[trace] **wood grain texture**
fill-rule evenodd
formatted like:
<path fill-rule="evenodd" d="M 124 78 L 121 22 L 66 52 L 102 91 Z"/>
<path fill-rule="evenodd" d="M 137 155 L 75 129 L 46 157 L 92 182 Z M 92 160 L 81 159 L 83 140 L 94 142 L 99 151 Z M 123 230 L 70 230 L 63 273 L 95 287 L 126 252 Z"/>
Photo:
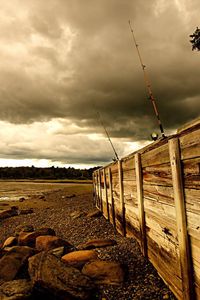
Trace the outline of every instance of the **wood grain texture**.
<path fill-rule="evenodd" d="M 172 187 L 172 179 L 170 162 L 160 165 L 144 167 L 143 170 L 143 180 L 144 184 L 149 185 L 167 186 Z"/>
<path fill-rule="evenodd" d="M 112 178 L 111 168 L 109 168 L 108 171 L 109 184 L 110 190 L 110 199 L 111 207 L 109 204 L 109 210 L 110 214 L 109 215 L 115 230 L 116 230 L 115 214 L 115 207 L 113 195 L 113 191 Z"/>
<path fill-rule="evenodd" d="M 180 137 L 181 159 L 184 160 L 192 158 L 199 157 L 200 157 L 200 129 L 197 130 L 188 134 L 184 135 Z"/>
<path fill-rule="evenodd" d="M 191 252 L 188 237 L 186 215 L 184 192 L 182 178 L 182 173 L 180 157 L 179 140 L 176 138 L 169 140 L 169 145 L 170 159 L 172 171 L 172 176 L 176 213 L 177 226 L 179 246 L 180 260 L 182 280 L 183 292 L 183 299 L 190 300 L 194 299 L 193 286 L 192 279 L 191 258 L 190 256 Z"/>
<path fill-rule="evenodd" d="M 123 182 L 123 178 L 122 163 L 120 159 L 118 162 L 118 167 L 119 183 L 119 191 L 121 207 L 121 217 L 122 232 L 123 236 L 126 236 L 126 227 L 125 210 L 124 197 Z"/>
<path fill-rule="evenodd" d="M 142 167 L 154 166 L 164 164 L 169 162 L 169 154 L 168 145 L 167 143 L 163 145 L 150 151 L 143 154 L 142 154 L 141 158 L 142 162 Z"/>
<path fill-rule="evenodd" d="M 138 214 L 140 210 L 137 190 L 138 178 L 135 161 L 135 156 L 141 156 L 141 167 L 142 183 L 140 187 L 140 193 L 142 189 L 145 218 L 145 229 L 147 238 L 148 250 L 148 257 L 158 271 L 160 275 L 174 293 L 178 299 L 195 299 L 200 300 L 200 119 L 191 127 L 187 125 L 178 133 L 172 136 L 156 141 L 134 153 L 132 153 L 121 159 L 121 176 L 119 173 L 119 162 L 112 163 L 101 169 L 100 177 L 95 170 L 94 182 L 95 180 L 94 189 L 96 193 L 96 201 L 100 206 L 100 192 L 99 185 L 101 186 L 101 190 L 103 201 L 103 207 L 104 215 L 110 216 L 110 221 L 119 232 L 123 235 L 123 226 L 122 197 L 123 199 L 126 221 L 126 237 L 135 237 L 141 246 L 141 219 Z M 193 277 L 196 296 L 190 294 L 193 288 L 191 281 L 191 274 L 190 267 L 193 267 Z M 108 201 L 108 210 L 106 207 L 106 190 Z M 104 171 L 109 175 L 104 177 Z M 180 142 L 179 146 L 177 138 Z"/>
<path fill-rule="evenodd" d="M 107 175 L 105 169 L 103 169 L 104 184 L 105 200 L 104 199 L 106 209 L 105 210 L 105 214 L 104 214 L 107 219 L 109 220 L 109 207 L 108 198 L 108 194 L 106 180 Z"/>
<path fill-rule="evenodd" d="M 146 233 L 145 216 L 144 205 L 143 186 L 142 170 L 141 161 L 141 156 L 138 152 L 136 155 L 135 153 L 135 161 L 136 179 L 137 191 L 138 209 L 139 215 L 138 215 L 140 227 L 140 234 L 141 240 L 140 242 L 141 246 L 141 250 L 144 256 L 147 257 L 147 246 Z"/>

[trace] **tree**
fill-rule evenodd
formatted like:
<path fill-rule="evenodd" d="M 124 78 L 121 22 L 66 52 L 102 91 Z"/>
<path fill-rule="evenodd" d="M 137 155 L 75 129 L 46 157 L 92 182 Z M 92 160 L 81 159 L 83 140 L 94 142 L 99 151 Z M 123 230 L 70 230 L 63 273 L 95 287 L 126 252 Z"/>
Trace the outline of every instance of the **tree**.
<path fill-rule="evenodd" d="M 191 35 L 190 36 L 192 39 L 190 41 L 192 44 L 192 50 L 195 50 L 200 51 L 200 29 L 197 27 L 194 33 Z"/>

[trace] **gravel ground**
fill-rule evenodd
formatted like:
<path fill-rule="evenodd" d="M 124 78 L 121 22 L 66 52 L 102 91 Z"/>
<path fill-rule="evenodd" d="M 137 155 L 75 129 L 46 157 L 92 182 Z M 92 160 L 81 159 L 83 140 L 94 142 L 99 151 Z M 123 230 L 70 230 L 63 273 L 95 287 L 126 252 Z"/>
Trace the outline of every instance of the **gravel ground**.
<path fill-rule="evenodd" d="M 45 194 L 45 205 L 38 205 L 39 208 L 34 207 L 34 213 L 27 215 L 21 215 L 0 221 L 0 242 L 4 241 L 7 237 L 13 235 L 17 225 L 32 224 L 34 228 L 47 227 L 53 228 L 56 232 L 57 236 L 64 238 L 71 243 L 76 246 L 90 239 L 99 238 L 108 238 L 115 239 L 117 244 L 114 246 L 98 249 L 99 257 L 105 260 L 112 260 L 117 261 L 126 265 L 128 270 L 127 278 L 122 286 L 110 286 L 106 285 L 100 286 L 100 290 L 99 295 L 96 299 L 120 300 L 124 299 L 129 300 L 137 299 L 143 300 L 147 299 L 151 300 L 162 299 L 176 299 L 163 282 L 158 275 L 156 271 L 153 267 L 142 255 L 135 239 L 125 238 L 114 232 L 113 227 L 103 216 L 96 218 L 89 218 L 84 215 L 76 219 L 70 218 L 70 213 L 77 211 L 86 213 L 94 207 L 91 193 L 86 193 L 70 198 L 66 197 L 67 193 L 64 189 L 59 191 L 49 192 Z M 36 198 L 33 200 L 42 202 L 44 199 Z"/>

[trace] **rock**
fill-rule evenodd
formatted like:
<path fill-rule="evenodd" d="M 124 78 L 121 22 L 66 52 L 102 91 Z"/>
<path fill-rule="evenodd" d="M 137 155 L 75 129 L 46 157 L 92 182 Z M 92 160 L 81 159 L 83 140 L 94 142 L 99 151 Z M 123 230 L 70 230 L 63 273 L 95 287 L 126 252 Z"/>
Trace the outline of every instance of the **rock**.
<path fill-rule="evenodd" d="M 44 195 L 40 195 L 39 198 L 40 199 L 45 199 L 45 196 Z"/>
<path fill-rule="evenodd" d="M 89 240 L 88 242 L 81 244 L 76 247 L 79 249 L 91 249 L 103 247 L 115 245 L 116 243 L 116 241 L 115 240 L 107 239 L 95 239 L 93 240 Z"/>
<path fill-rule="evenodd" d="M 19 236 L 18 237 L 18 241 L 19 245 L 24 245 L 32 247 L 35 247 L 35 242 L 37 237 L 39 236 L 50 235 L 55 236 L 55 231 L 53 229 L 49 228 L 42 228 L 32 232 L 28 233 L 24 232 L 20 232 Z"/>
<path fill-rule="evenodd" d="M 165 299 L 170 299 L 169 294 L 167 293 L 163 296 L 163 299 L 167 300 Z"/>
<path fill-rule="evenodd" d="M 11 209 L 14 210 L 18 210 L 18 206 L 11 206 Z"/>
<path fill-rule="evenodd" d="M 23 246 L 13 246 L 0 260 L 0 280 L 9 281 L 15 279 L 16 276 L 18 272 L 21 268 L 27 261 L 29 257 L 35 254 L 35 250 L 29 247 Z"/>
<path fill-rule="evenodd" d="M 118 285 L 122 283 L 124 280 L 125 275 L 125 271 L 121 264 L 120 264 L 116 262 L 112 262 L 106 261 L 97 260 L 95 261 L 89 262 L 85 264 L 82 270 L 82 273 L 87 276 L 94 280 L 95 283 L 102 284 Z"/>
<path fill-rule="evenodd" d="M 83 214 L 83 213 L 79 211 L 74 211 L 76 212 L 72 212 L 70 215 L 70 216 L 72 219 L 76 219 L 82 216 Z"/>
<path fill-rule="evenodd" d="M 18 209 L 16 208 L 12 208 L 11 206 L 11 209 L 1 211 L 0 214 L 0 219 L 5 219 L 10 217 L 17 216 L 18 214 Z"/>
<path fill-rule="evenodd" d="M 54 255 L 59 258 L 60 258 L 64 255 L 65 251 L 65 247 L 63 246 L 61 247 L 55 248 L 51 250 L 49 250 L 49 253 Z"/>
<path fill-rule="evenodd" d="M 15 235 L 18 236 L 20 232 L 33 232 L 34 231 L 34 227 L 33 226 L 28 224 L 29 225 L 18 225 L 15 230 Z"/>
<path fill-rule="evenodd" d="M 24 199 L 26 198 L 22 197 L 20 199 L 19 197 L 19 202 L 22 202 L 26 200 Z"/>
<path fill-rule="evenodd" d="M 18 213 L 20 215 L 32 214 L 34 212 L 32 208 L 28 209 L 20 209 Z"/>
<path fill-rule="evenodd" d="M 3 244 L 2 248 L 9 247 L 11 247 L 17 245 L 17 238 L 15 237 L 8 237 Z"/>
<path fill-rule="evenodd" d="M 36 241 L 35 246 L 38 251 L 46 251 L 63 246 L 64 246 L 66 250 L 69 249 L 73 249 L 73 246 L 71 244 L 64 240 L 58 237 L 49 235 L 44 235 L 46 236 L 38 236 L 36 239 Z"/>
<path fill-rule="evenodd" d="M 76 268 L 80 268 L 86 263 L 92 260 L 96 260 L 98 257 L 98 255 L 96 251 L 92 250 L 79 250 L 81 251 L 76 251 L 66 254 L 62 257 L 62 261 L 66 262 L 67 264 L 72 266 Z"/>
<path fill-rule="evenodd" d="M 68 198 L 73 198 L 77 195 L 74 194 L 69 195 L 63 196 L 63 197 L 67 199 Z"/>
<path fill-rule="evenodd" d="M 63 262 L 53 255 L 46 252 L 42 252 L 34 256 L 29 259 L 29 272 L 33 285 L 34 290 L 46 292 L 48 296 L 48 294 L 54 296 L 57 300 L 62 299 L 72 299 L 76 298 L 81 299 L 88 299 L 91 293 L 94 288 L 94 284 L 92 282 L 88 277 L 84 275 L 78 270 L 72 267 L 68 266 Z"/>
<path fill-rule="evenodd" d="M 91 211 L 87 214 L 87 218 L 88 216 L 89 218 L 92 217 L 98 217 L 102 215 L 102 212 L 100 210 L 96 209 L 95 209 Z"/>
<path fill-rule="evenodd" d="M 3 283 L 0 287 L 0 300 L 23 300 L 27 299 L 31 296 L 32 288 L 31 282 L 25 279 L 20 279 L 18 280 L 14 280 Z"/>

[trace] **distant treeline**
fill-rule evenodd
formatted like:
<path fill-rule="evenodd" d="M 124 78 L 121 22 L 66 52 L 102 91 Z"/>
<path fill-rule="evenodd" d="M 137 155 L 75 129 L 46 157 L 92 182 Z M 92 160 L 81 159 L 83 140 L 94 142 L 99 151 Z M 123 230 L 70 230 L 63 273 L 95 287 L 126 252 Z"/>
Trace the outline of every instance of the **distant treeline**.
<path fill-rule="evenodd" d="M 85 179 L 92 179 L 92 175 L 93 171 L 100 167 L 96 167 L 88 169 L 76 169 L 72 167 L 66 168 L 62 168 L 51 166 L 53 167 L 46 168 L 42 168 L 31 166 L 33 167 L 0 167 L 0 179 L 80 179 L 78 180 Z"/>

